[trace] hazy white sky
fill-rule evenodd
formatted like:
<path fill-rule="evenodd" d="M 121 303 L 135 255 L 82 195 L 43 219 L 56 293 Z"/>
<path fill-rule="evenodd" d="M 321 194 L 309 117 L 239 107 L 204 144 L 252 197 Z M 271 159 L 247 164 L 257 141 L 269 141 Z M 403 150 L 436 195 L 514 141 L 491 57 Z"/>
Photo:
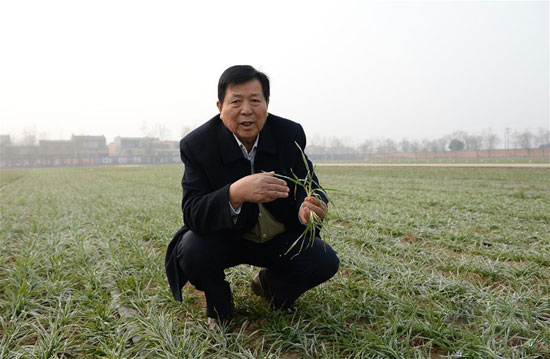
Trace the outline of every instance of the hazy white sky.
<path fill-rule="evenodd" d="M 52 139 L 67 139 L 72 134 L 104 134 L 110 142 L 114 136 L 141 136 L 143 126 L 152 127 L 159 123 L 170 129 L 170 139 L 178 139 L 184 126 L 195 127 L 216 114 L 217 80 L 224 69 L 235 64 L 250 64 L 267 73 L 273 83 L 269 112 L 301 122 L 309 136 L 338 136 L 359 142 L 363 138 L 392 137 L 424 138 L 440 136 L 459 129 L 474 133 L 490 127 L 500 135 L 506 127 L 521 129 L 549 128 L 549 1 L 378 1 L 119 1 L 115 0 L 75 1 L 34 1 L 19 0 L 0 2 L 0 133 L 18 136 L 27 127 Z"/>

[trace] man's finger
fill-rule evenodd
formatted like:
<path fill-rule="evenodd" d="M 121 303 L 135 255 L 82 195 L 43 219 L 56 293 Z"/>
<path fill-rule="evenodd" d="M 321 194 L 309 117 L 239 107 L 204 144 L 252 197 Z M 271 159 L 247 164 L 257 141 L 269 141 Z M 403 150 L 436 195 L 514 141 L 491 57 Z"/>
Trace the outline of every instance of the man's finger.
<path fill-rule="evenodd" d="M 268 192 L 258 200 L 259 202 L 263 203 L 275 201 L 275 200 L 280 198 L 284 198 L 288 197 L 288 193 L 286 192 Z"/>
<path fill-rule="evenodd" d="M 286 198 L 288 195 L 288 191 L 280 190 L 273 190 L 268 192 L 269 195 L 275 198 Z"/>
<path fill-rule="evenodd" d="M 319 206 L 318 206 L 312 203 L 312 201 L 304 201 L 303 206 L 303 207 L 315 212 L 320 219 L 324 219 L 325 215 L 326 215 L 327 209 L 326 204 L 324 207 L 323 204 L 325 204 L 321 201 L 316 201 L 321 205 Z"/>
<path fill-rule="evenodd" d="M 280 198 L 284 198 L 288 197 L 289 193 L 289 192 L 288 188 L 280 187 L 270 187 L 272 188 L 265 189 L 262 193 L 258 193 L 257 197 L 260 202 L 268 202 L 273 201 Z"/>
<path fill-rule="evenodd" d="M 324 202 L 314 197 L 306 197 L 305 201 L 306 201 L 319 207 L 323 206 L 324 204 Z"/>
<path fill-rule="evenodd" d="M 315 206 L 315 207 L 311 209 L 315 212 L 320 219 L 324 219 L 326 213 L 324 209 L 320 207 Z"/>
<path fill-rule="evenodd" d="M 320 208 L 324 211 L 328 211 L 328 207 L 326 203 L 323 201 L 319 199 L 312 197 L 307 197 L 305 201 L 311 203 Z"/>
<path fill-rule="evenodd" d="M 302 222 L 307 223 L 309 221 L 310 215 L 310 211 L 308 207 L 304 206 L 303 208 L 302 215 Z"/>
<path fill-rule="evenodd" d="M 271 184 L 268 188 L 268 190 L 279 192 L 284 192 L 288 193 L 290 190 L 286 185 L 276 184 Z"/>
<path fill-rule="evenodd" d="M 269 177 L 264 178 L 264 180 L 266 183 L 275 184 L 285 185 L 286 187 L 286 181 L 283 181 L 285 180 L 273 176 L 269 176 Z"/>

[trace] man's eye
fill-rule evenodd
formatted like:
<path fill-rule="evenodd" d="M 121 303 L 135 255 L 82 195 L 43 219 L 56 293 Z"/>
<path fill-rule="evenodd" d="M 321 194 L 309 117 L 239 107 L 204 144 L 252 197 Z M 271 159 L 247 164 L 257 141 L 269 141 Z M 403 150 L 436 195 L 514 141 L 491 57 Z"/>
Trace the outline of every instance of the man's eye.
<path fill-rule="evenodd" d="M 230 103 L 235 104 L 239 104 L 240 102 L 240 100 L 234 100 Z"/>

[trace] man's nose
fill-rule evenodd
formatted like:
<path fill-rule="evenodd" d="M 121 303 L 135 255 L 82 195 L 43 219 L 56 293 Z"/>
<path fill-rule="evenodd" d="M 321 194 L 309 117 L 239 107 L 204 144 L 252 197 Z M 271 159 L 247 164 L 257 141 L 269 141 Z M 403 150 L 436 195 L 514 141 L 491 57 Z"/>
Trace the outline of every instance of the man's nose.
<path fill-rule="evenodd" d="M 241 114 L 244 115 L 250 115 L 252 112 L 250 104 L 248 101 L 244 101 L 241 107 Z"/>

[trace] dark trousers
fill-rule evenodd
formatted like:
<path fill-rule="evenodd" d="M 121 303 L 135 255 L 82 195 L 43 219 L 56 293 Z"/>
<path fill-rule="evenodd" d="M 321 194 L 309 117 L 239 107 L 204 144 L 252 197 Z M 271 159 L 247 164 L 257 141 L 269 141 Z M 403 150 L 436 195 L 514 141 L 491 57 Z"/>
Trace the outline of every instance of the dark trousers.
<path fill-rule="evenodd" d="M 229 317 L 232 307 L 232 297 L 229 284 L 225 279 L 224 269 L 241 264 L 248 264 L 265 268 L 259 273 L 264 291 L 272 300 L 273 308 L 286 308 L 291 306 L 298 297 L 306 291 L 328 280 L 337 272 L 339 265 L 339 260 L 333 249 L 319 238 L 315 239 L 313 246 L 305 248 L 296 256 L 300 243 L 290 252 L 285 255 L 288 249 L 301 233 L 287 232 L 277 236 L 265 243 L 258 244 L 244 239 L 229 239 L 222 236 L 210 235 L 201 235 L 189 230 L 181 239 L 178 244 L 177 253 L 178 262 L 190 282 L 196 289 L 204 292 L 206 297 L 208 317 L 225 319 Z"/>

